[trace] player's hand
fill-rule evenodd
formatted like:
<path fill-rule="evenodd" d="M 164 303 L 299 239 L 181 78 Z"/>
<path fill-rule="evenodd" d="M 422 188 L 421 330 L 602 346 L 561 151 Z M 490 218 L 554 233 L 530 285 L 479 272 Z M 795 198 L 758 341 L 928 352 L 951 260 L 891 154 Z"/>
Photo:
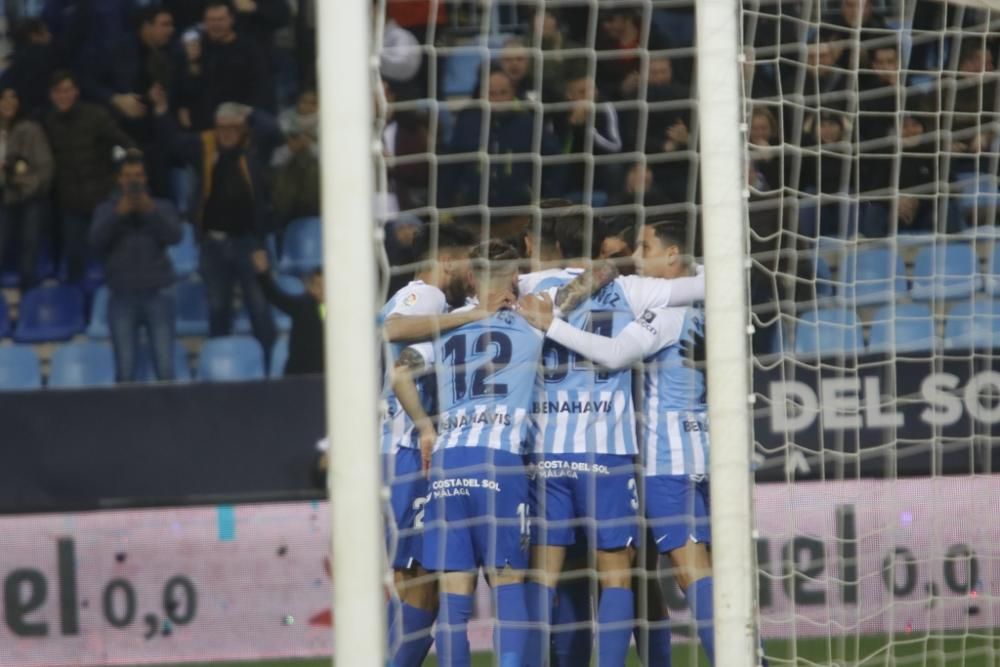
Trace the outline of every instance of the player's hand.
<path fill-rule="evenodd" d="M 267 273 L 270 268 L 269 260 L 267 250 L 260 249 L 252 252 L 250 259 L 256 273 Z"/>
<path fill-rule="evenodd" d="M 520 314 L 533 326 L 544 332 L 550 327 L 554 316 L 554 305 L 550 296 L 546 293 L 534 295 L 526 295 L 520 299 L 518 305 Z"/>
<path fill-rule="evenodd" d="M 419 440 L 422 464 L 422 470 L 425 477 L 429 476 L 431 464 L 433 449 L 437 439 L 437 433 L 432 424 L 427 424 L 419 427 Z"/>

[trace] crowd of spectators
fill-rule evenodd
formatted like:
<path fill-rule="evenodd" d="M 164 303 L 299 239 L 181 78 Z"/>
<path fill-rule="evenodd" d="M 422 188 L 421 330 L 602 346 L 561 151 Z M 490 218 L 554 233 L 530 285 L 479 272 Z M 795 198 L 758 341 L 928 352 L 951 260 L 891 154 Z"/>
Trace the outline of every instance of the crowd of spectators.
<path fill-rule="evenodd" d="M 58 280 L 87 288 L 106 279 L 117 324 L 111 328 L 122 380 L 129 380 L 128 343 L 143 326 L 157 340 L 154 311 L 170 312 L 172 276 L 162 269 L 165 249 L 191 224 L 199 246 L 199 273 L 208 301 L 209 336 L 233 332 L 236 303 L 245 306 L 254 336 L 269 353 L 277 336 L 271 301 L 250 257 L 270 242 L 280 248 L 282 232 L 291 221 L 319 214 L 318 97 L 316 91 L 316 0 L 8 0 L 3 9 L 7 30 L 0 38 L 0 263 L 17 274 L 22 291 L 37 286 L 46 257 L 55 259 Z M 391 264 L 410 261 L 417 228 L 427 219 L 477 220 L 489 208 L 491 232 L 515 235 L 531 220 L 530 208 L 544 199 L 558 198 L 595 207 L 661 207 L 693 214 L 699 195 L 693 6 L 676 3 L 569 3 L 376 0 L 381 87 L 375 104 L 385 166 L 384 194 L 375 204 L 381 217 L 391 222 L 385 240 Z M 757 250 L 767 250 L 790 233 L 797 239 L 875 237 L 997 223 L 996 45 L 987 11 L 934 1 L 766 0 L 743 6 L 751 219 Z M 163 355 L 157 373 L 170 377 Z M 141 180 L 142 196 L 126 191 Z"/>
<path fill-rule="evenodd" d="M 157 378 L 171 379 L 174 349 L 176 275 L 166 248 L 182 240 L 187 225 L 198 242 L 198 274 L 206 295 L 210 337 L 232 334 L 236 305 L 245 307 L 255 336 L 268 356 L 277 337 L 274 315 L 251 260 L 251 253 L 274 243 L 290 220 L 319 215 L 318 104 L 315 81 L 315 0 L 16 0 L 3 4 L 6 31 L 0 35 L 0 191 L 0 265 L 16 272 L 19 291 L 27 292 L 46 279 L 80 287 L 90 300 L 98 284 L 108 286 L 108 327 L 114 348 L 118 380 L 127 381 L 136 376 L 136 355 L 143 328 L 150 343 Z"/>
<path fill-rule="evenodd" d="M 554 5 L 550 8 L 507 3 L 489 19 L 491 34 L 455 39 L 448 25 L 467 3 L 444 3 L 453 14 L 439 17 L 426 80 L 387 81 L 388 101 L 438 97 L 428 112 L 413 104 L 389 114 L 385 135 L 391 186 L 397 189 L 399 209 L 525 206 L 553 196 L 598 207 L 632 204 L 681 206 L 698 201 L 693 9 L 672 3 Z M 819 3 L 775 0 L 744 4 L 745 64 L 743 70 L 750 159 L 748 178 L 754 198 L 782 197 L 795 209 L 784 229 L 805 237 L 876 237 L 908 232 L 952 232 L 972 225 L 995 224 L 995 209 L 970 200 L 969 193 L 996 195 L 995 67 L 997 43 L 988 11 L 930 0 L 913 2 L 838 0 Z M 469 60 L 474 71 L 463 90 L 458 64 Z M 436 153 L 419 172 L 413 154 Z M 408 143 L 399 144 L 404 122 Z"/>

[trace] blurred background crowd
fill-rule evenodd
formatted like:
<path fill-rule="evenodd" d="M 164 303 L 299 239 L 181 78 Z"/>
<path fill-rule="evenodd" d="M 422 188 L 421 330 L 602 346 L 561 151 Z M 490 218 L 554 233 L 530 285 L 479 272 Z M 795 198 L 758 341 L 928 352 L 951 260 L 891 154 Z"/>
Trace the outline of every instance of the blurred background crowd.
<path fill-rule="evenodd" d="M 198 376 L 233 373 L 256 377 L 285 370 L 294 313 L 321 311 L 316 0 L 6 0 L 0 29 L 0 334 L 35 350 L 1 353 L 24 360 L 40 385 L 55 342 L 75 341 L 73 355 L 108 357 L 104 373 L 49 384 L 190 378 L 192 353 L 201 351 Z M 555 198 L 594 207 L 594 250 L 605 234 L 620 232 L 653 207 L 698 222 L 698 117 L 693 88 L 696 69 L 693 5 L 686 0 L 635 3 L 441 0 L 388 0 L 372 3 L 381 88 L 375 92 L 376 128 L 383 142 L 376 210 L 386 225 L 386 254 L 392 267 L 413 262 L 420 228 L 431 221 L 466 225 L 516 239 L 532 224 L 540 201 Z M 997 41 L 988 12 L 930 0 L 898 4 L 889 0 L 749 0 L 745 3 L 743 84 L 747 99 L 751 249 L 759 259 L 752 286 L 757 306 L 817 297 L 819 262 L 789 263 L 787 250 L 815 247 L 822 239 L 886 238 L 908 233 L 950 233 L 995 226 L 999 139 L 995 116 Z M 322 349 L 292 332 L 293 372 L 321 371 Z M 765 352 L 773 346 L 774 331 L 759 343 Z M 778 283 L 775 272 L 806 279 Z"/>

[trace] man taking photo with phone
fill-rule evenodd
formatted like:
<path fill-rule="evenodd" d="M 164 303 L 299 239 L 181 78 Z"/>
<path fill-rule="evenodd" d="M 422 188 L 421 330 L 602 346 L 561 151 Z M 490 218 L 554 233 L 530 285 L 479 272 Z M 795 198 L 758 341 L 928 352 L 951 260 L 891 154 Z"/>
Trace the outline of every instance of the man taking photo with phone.
<path fill-rule="evenodd" d="M 108 319 L 116 365 L 116 376 L 119 383 L 137 380 L 140 331 L 145 326 L 157 380 L 168 381 L 174 378 L 175 301 L 173 291 L 174 269 L 165 250 L 182 239 L 182 224 L 172 202 L 150 197 L 142 152 L 130 149 L 119 166 L 117 191 L 97 208 L 90 234 L 91 244 L 104 260 L 109 291 Z"/>

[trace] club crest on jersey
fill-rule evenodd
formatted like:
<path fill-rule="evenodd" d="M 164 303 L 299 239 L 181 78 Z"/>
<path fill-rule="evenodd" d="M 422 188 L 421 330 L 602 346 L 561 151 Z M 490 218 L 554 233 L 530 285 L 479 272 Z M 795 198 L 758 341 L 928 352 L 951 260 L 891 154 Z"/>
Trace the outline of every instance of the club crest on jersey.
<path fill-rule="evenodd" d="M 657 330 L 652 324 L 656 318 L 656 313 L 647 309 L 642 314 L 639 319 L 639 324 L 645 329 L 653 334 L 657 334 Z"/>
<path fill-rule="evenodd" d="M 413 306 L 417 302 L 418 298 L 417 293 L 411 292 L 404 298 L 403 305 L 407 307 Z"/>

